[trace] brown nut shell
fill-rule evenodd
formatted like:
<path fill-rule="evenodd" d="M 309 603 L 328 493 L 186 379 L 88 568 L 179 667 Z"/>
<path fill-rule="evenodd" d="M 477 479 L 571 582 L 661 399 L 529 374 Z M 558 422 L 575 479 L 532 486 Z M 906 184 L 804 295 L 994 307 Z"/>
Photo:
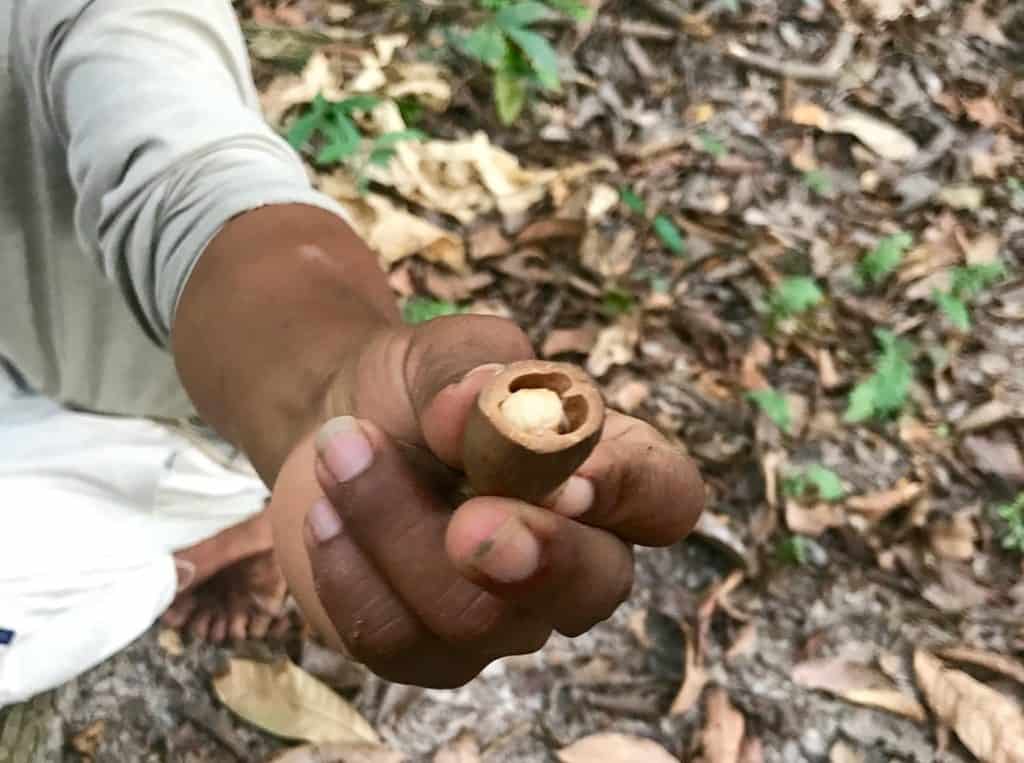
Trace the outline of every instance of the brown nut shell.
<path fill-rule="evenodd" d="M 484 387 L 470 415 L 463 442 L 463 461 L 469 484 L 476 494 L 514 498 L 536 504 L 548 497 L 569 478 L 588 457 L 600 439 L 605 420 L 605 404 L 598 386 L 582 369 L 569 364 L 532 360 L 510 364 Z M 529 388 L 546 388 L 558 393 L 566 413 L 567 424 L 564 431 L 529 432 L 518 429 L 508 422 L 501 411 L 501 404 L 516 391 Z"/>

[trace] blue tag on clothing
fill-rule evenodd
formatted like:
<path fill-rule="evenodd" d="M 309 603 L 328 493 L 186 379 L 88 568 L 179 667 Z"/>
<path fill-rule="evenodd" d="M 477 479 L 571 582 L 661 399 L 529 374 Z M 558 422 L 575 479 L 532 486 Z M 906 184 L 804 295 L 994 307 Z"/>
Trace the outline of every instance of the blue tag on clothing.
<path fill-rule="evenodd" d="M 12 630 L 0 628 L 0 646 L 8 645 L 13 642 L 15 632 Z"/>

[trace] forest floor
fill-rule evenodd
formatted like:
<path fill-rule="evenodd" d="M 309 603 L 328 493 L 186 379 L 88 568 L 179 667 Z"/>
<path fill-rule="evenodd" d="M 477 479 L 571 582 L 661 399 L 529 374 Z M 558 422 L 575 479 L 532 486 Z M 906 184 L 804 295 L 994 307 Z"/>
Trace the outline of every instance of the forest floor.
<path fill-rule="evenodd" d="M 1024 760 L 1024 493 L 1024 14 L 1024 7 L 1006 0 L 955 2 L 951 0 L 592 0 L 589 20 L 554 17 L 531 26 L 559 51 L 560 94 L 528 92 L 524 112 L 508 127 L 495 113 L 493 74 L 452 40 L 489 19 L 480 2 L 238 2 L 267 118 L 287 134 L 319 93 L 333 106 L 367 92 L 381 100 L 371 108 L 336 109 L 363 137 L 325 157 L 315 134 L 302 147 L 320 187 L 345 202 L 355 225 L 380 254 L 409 321 L 462 310 L 511 316 L 523 324 L 543 356 L 582 363 L 600 379 L 611 405 L 651 421 L 696 457 L 710 486 L 709 510 L 693 537 L 673 549 L 640 551 L 635 594 L 611 620 L 576 640 L 556 638 L 536 656 L 504 660 L 460 691 L 425 691 L 385 684 L 296 633 L 284 644 L 208 647 L 157 628 L 126 651 L 58 692 L 47 734 L 57 760 L 264 761 L 297 743 L 259 730 L 291 696 L 281 656 L 332 686 L 362 718 L 331 721 L 373 744 L 294 748 L 288 761 L 645 762 Z M 252 725 L 227 708 L 213 682 L 239 657 L 270 672 L 236 676 L 251 697 L 265 693 L 262 724 Z"/>

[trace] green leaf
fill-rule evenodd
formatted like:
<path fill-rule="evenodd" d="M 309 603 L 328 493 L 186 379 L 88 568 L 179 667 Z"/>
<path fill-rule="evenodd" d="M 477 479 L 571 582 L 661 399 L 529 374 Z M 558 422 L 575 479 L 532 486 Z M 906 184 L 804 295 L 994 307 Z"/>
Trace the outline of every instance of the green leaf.
<path fill-rule="evenodd" d="M 461 41 L 462 50 L 468 55 L 496 69 L 507 55 L 508 44 L 505 36 L 501 29 L 493 22 L 487 22 L 479 27 Z"/>
<path fill-rule="evenodd" d="M 667 215 L 659 214 L 654 219 L 652 225 L 653 229 L 658 237 L 669 250 L 678 255 L 685 253 L 686 249 L 686 245 L 681 233 L 677 226 Z"/>
<path fill-rule="evenodd" d="M 414 125 L 419 124 L 422 120 L 425 112 L 424 107 L 415 95 L 400 96 L 396 101 L 404 123 L 408 125 Z"/>
<path fill-rule="evenodd" d="M 518 2 L 501 9 L 495 16 L 495 23 L 507 33 L 514 29 L 520 29 L 552 16 L 551 8 L 540 2 Z"/>
<path fill-rule="evenodd" d="M 506 34 L 513 40 L 529 61 L 542 86 L 547 90 L 553 92 L 559 91 L 561 87 L 558 71 L 558 55 L 549 42 L 542 36 L 525 28 L 515 27 L 510 27 L 505 29 Z"/>
<path fill-rule="evenodd" d="M 577 0 L 547 0 L 547 4 L 577 21 L 582 21 L 589 20 L 593 14 L 592 10 Z"/>
<path fill-rule="evenodd" d="M 828 173 L 819 169 L 817 170 L 809 170 L 803 174 L 803 182 L 811 191 L 820 196 L 827 195 L 832 189 L 832 183 L 831 178 Z"/>
<path fill-rule="evenodd" d="M 452 302 L 419 296 L 408 299 L 403 307 L 403 318 L 406 323 L 413 324 L 419 324 L 440 317 L 462 313 L 464 309 Z"/>
<path fill-rule="evenodd" d="M 747 395 L 779 428 L 788 433 L 792 424 L 791 414 L 789 409 L 788 400 L 785 395 L 773 389 L 765 389 L 751 392 Z"/>
<path fill-rule="evenodd" d="M 635 308 L 635 300 L 632 294 L 618 289 L 611 289 L 606 291 L 602 298 L 602 311 L 611 318 L 630 313 Z"/>
<path fill-rule="evenodd" d="M 887 237 L 881 240 L 872 251 L 863 258 L 858 265 L 858 272 L 863 279 L 876 285 L 884 281 L 901 263 L 906 251 L 913 244 L 913 238 L 904 231 Z"/>
<path fill-rule="evenodd" d="M 786 564 L 802 566 L 806 565 L 809 560 L 809 555 L 806 541 L 802 536 L 793 535 L 780 541 L 776 549 L 776 557 L 782 562 Z"/>
<path fill-rule="evenodd" d="M 995 507 L 995 513 L 1006 522 L 1006 528 L 1002 535 L 1002 547 L 1008 550 L 1014 550 L 1024 554 L 1024 493 L 1020 493 L 1012 503 Z"/>
<path fill-rule="evenodd" d="M 720 139 L 706 132 L 702 132 L 699 137 L 701 142 L 702 149 L 707 153 L 717 159 L 724 157 L 727 153 L 727 148 L 725 143 Z"/>
<path fill-rule="evenodd" d="M 770 299 L 772 312 L 781 317 L 789 317 L 803 313 L 819 304 L 823 301 L 824 295 L 813 278 L 800 276 L 784 278 L 772 293 Z"/>
<path fill-rule="evenodd" d="M 499 117 L 504 125 L 512 124 L 517 120 L 525 105 L 527 92 L 525 81 L 515 73 L 505 70 L 499 70 L 495 76 L 495 101 Z"/>
<path fill-rule="evenodd" d="M 375 96 L 364 94 L 359 94 L 340 101 L 333 105 L 335 112 L 347 116 L 355 112 L 360 111 L 366 112 L 371 111 L 381 103 L 381 99 Z"/>
<path fill-rule="evenodd" d="M 884 417 L 900 412 L 907 401 L 913 380 L 913 367 L 910 360 L 912 349 L 909 343 L 888 331 L 880 329 L 876 331 L 876 338 L 883 350 L 877 359 L 874 374 L 856 386 L 851 394 L 844 418 L 848 423 L 859 423 L 873 417 Z"/>
<path fill-rule="evenodd" d="M 970 313 L 967 304 L 950 292 L 945 292 L 937 291 L 933 293 L 933 298 L 953 326 L 963 332 L 969 331 L 971 326 Z"/>
<path fill-rule="evenodd" d="M 960 299 L 969 300 L 975 298 L 988 288 L 1001 280 L 1006 274 L 1006 267 L 1000 262 L 986 264 L 965 266 L 954 269 L 953 276 L 952 293 Z"/>
<path fill-rule="evenodd" d="M 640 215 L 646 215 L 646 205 L 643 199 L 636 194 L 633 190 L 627 187 L 620 190 L 620 200 L 634 213 Z"/>
<path fill-rule="evenodd" d="M 841 478 L 833 471 L 819 464 L 809 466 L 805 473 L 807 480 L 815 486 L 818 495 L 823 501 L 834 502 L 840 500 L 845 496 L 845 490 Z"/>
<path fill-rule="evenodd" d="M 329 140 L 315 158 L 318 165 L 327 165 L 341 161 L 353 155 L 358 149 L 362 141 L 362 137 L 354 123 L 341 113 L 335 112 L 335 121 L 321 130 Z"/>
<path fill-rule="evenodd" d="M 317 94 L 307 112 L 293 123 L 286 136 L 288 143 L 297 151 L 302 149 L 308 142 L 316 131 L 321 128 L 328 110 L 329 103 L 321 94 Z"/>

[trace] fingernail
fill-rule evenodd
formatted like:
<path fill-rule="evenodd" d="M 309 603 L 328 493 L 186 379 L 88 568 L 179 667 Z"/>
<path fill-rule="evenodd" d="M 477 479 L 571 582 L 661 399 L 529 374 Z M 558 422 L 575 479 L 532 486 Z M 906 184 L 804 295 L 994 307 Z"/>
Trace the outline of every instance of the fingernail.
<path fill-rule="evenodd" d="M 338 536 L 343 531 L 343 523 L 337 512 L 327 499 L 321 498 L 314 503 L 309 513 L 309 525 L 315 540 L 319 543 L 323 544 Z"/>
<path fill-rule="evenodd" d="M 188 589 L 195 578 L 196 574 L 196 568 L 195 564 L 186 560 L 175 558 L 174 563 L 177 574 L 177 582 L 176 593 L 180 593 Z"/>
<path fill-rule="evenodd" d="M 479 545 L 474 553 L 470 563 L 484 575 L 499 583 L 518 583 L 528 579 L 535 574 L 540 564 L 541 551 L 539 542 L 519 519 L 512 517 L 500 526 L 493 536 Z"/>
<path fill-rule="evenodd" d="M 502 364 L 496 363 L 489 363 L 477 367 L 471 370 L 464 375 L 461 381 L 463 382 L 473 377 L 481 375 L 487 375 L 494 376 L 501 372 L 506 367 Z"/>
<path fill-rule="evenodd" d="M 595 489 L 593 483 L 588 479 L 574 475 L 567 482 L 559 494 L 552 508 L 556 513 L 571 518 L 581 516 L 592 508 L 595 498 Z"/>
<path fill-rule="evenodd" d="M 357 420 L 352 417 L 346 416 L 333 419 L 324 424 L 316 439 L 316 445 L 319 456 L 336 481 L 342 483 L 349 481 L 363 473 L 373 462 L 373 450 Z"/>

